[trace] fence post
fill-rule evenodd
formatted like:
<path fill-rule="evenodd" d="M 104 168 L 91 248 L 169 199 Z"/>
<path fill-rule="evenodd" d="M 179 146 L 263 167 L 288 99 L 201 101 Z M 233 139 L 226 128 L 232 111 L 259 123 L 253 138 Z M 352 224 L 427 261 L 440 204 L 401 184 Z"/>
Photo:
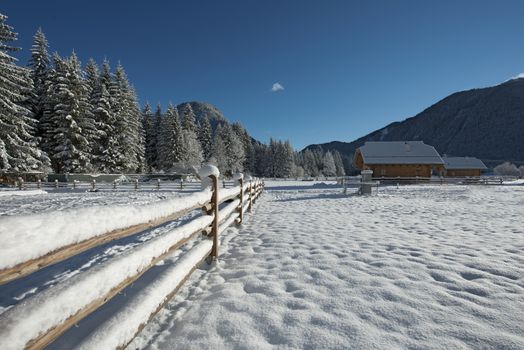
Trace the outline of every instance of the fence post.
<path fill-rule="evenodd" d="M 240 190 L 239 196 L 240 202 L 240 204 L 237 210 L 239 213 L 239 219 L 238 224 L 241 224 L 243 221 L 243 195 L 244 189 L 243 191 L 244 178 L 242 173 L 238 173 L 234 175 L 234 180 L 236 180 L 239 182 Z"/>
<path fill-rule="evenodd" d="M 138 179 L 135 179 L 134 188 L 136 192 L 138 189 Z"/>
<path fill-rule="evenodd" d="M 59 187 L 58 180 L 59 179 L 55 179 L 55 188 L 58 188 Z"/>
<path fill-rule="evenodd" d="M 253 203 L 252 199 L 253 197 L 252 193 L 253 189 L 253 182 L 251 178 L 249 180 L 249 205 L 248 210 L 251 214 L 252 210 L 252 207 Z"/>
<path fill-rule="evenodd" d="M 93 179 L 92 182 L 92 190 L 94 191 L 96 188 L 96 180 Z"/>
<path fill-rule="evenodd" d="M 160 190 L 160 181 L 162 180 L 158 179 L 157 180 L 157 189 Z"/>
<path fill-rule="evenodd" d="M 218 261 L 219 245 L 219 182 L 218 178 L 220 173 L 217 167 L 209 164 L 201 167 L 198 173 L 201 180 L 201 186 L 204 191 L 211 186 L 212 193 L 211 202 L 211 208 L 205 209 L 208 215 L 214 215 L 213 220 L 211 224 L 210 231 L 213 241 L 213 243 L 210 255 L 210 259 Z"/>
<path fill-rule="evenodd" d="M 17 186 L 18 184 L 18 189 L 21 190 L 22 190 L 23 186 L 23 179 L 20 177 L 18 177 Z"/>
<path fill-rule="evenodd" d="M 180 188 L 182 191 L 183 187 L 183 178 L 181 178 L 180 183 Z"/>
<path fill-rule="evenodd" d="M 214 259 L 214 260 L 218 260 L 219 228 L 219 215 L 218 217 L 219 212 L 218 179 L 218 175 L 212 174 L 208 176 L 211 178 L 212 182 L 213 193 L 211 201 L 213 206 L 213 212 L 214 218 L 212 224 L 212 231 L 211 231 L 213 238 L 213 245 L 211 255 Z"/>
<path fill-rule="evenodd" d="M 116 189 L 117 187 L 117 182 L 116 178 L 113 182 L 113 189 Z"/>
<path fill-rule="evenodd" d="M 41 179 L 38 179 L 37 182 L 37 189 L 41 189 Z"/>

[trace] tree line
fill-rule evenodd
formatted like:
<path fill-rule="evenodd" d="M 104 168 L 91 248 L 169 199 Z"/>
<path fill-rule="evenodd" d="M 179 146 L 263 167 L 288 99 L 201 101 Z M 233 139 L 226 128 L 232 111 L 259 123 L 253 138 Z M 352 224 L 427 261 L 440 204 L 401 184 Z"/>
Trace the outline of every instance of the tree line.
<path fill-rule="evenodd" d="M 140 110 L 137 94 L 120 62 L 113 71 L 107 59 L 100 64 L 91 58 L 83 67 L 75 52 L 64 58 L 57 53 L 50 55 L 47 39 L 41 28 L 34 34 L 28 67 L 20 67 L 11 53 L 21 50 L 13 45 L 17 38 L 13 28 L 6 23 L 7 16 L 0 14 L 0 172 L 26 172 L 37 171 L 63 173 L 133 173 L 156 172 L 188 172 L 205 162 L 216 164 L 225 175 L 241 171 L 259 176 L 276 177 L 328 176 L 343 175 L 344 169 L 340 154 L 318 150 L 299 153 L 294 151 L 289 141 L 270 140 L 268 145 L 254 140 L 239 122 L 215 121 L 214 126 L 206 116 L 196 116 L 190 102 L 174 107 L 171 103 L 164 112 L 159 104 L 154 111 L 148 103 Z"/>

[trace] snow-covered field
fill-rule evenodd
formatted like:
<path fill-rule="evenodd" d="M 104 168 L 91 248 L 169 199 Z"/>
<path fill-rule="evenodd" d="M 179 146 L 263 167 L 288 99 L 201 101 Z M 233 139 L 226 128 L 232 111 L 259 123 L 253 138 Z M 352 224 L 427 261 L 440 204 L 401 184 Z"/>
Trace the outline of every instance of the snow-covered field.
<path fill-rule="evenodd" d="M 392 349 L 397 348 L 478 348 L 524 349 L 524 186 L 413 186 L 380 188 L 379 194 L 370 197 L 344 196 L 329 186 L 287 182 L 282 183 L 266 183 L 266 191 L 241 229 L 230 228 L 223 238 L 220 264 L 207 271 L 199 270 L 167 307 L 146 328 L 131 346 L 154 349 L 223 348 L 267 349 L 276 347 L 309 349 L 336 348 Z"/>
<path fill-rule="evenodd" d="M 524 342 L 524 185 L 518 182 L 510 186 L 400 186 L 380 187 L 378 194 L 371 196 L 342 195 L 342 190 L 334 182 L 266 181 L 266 190 L 240 228 L 229 228 L 222 236 L 218 265 L 204 265 L 196 271 L 166 308 L 161 311 L 131 344 L 130 348 L 162 349 L 213 348 L 261 349 L 272 348 L 371 348 L 382 349 L 405 348 L 488 348 L 523 349 Z M 67 281 L 174 229 L 186 218 L 100 247 L 75 258 L 42 270 L 35 274 L 0 287 L 0 314 L 13 305 L 44 292 L 53 285 Z M 123 323 L 117 316 L 125 315 L 157 294 L 153 287 L 169 281 L 169 271 L 174 269 L 184 255 L 177 251 L 112 300 L 52 344 L 49 349 L 70 349 L 108 335 L 103 332 Z M 94 205 L 148 204 L 180 194 L 150 191 L 144 192 L 55 193 L 17 197 L 9 196 L 0 198 L 1 215 L 7 216 L 52 210 L 63 210 Z"/>

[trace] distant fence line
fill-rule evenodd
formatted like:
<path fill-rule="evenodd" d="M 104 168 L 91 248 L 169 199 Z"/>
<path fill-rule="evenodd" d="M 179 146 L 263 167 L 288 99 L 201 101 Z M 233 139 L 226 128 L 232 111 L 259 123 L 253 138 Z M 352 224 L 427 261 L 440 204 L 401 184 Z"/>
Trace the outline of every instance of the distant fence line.
<path fill-rule="evenodd" d="M 44 328 L 28 327 L 25 320 L 30 320 L 33 314 L 44 313 L 46 309 L 46 302 L 54 302 L 47 299 L 19 304 L 6 311 L 0 318 L 5 318 L 3 324 L 8 326 L 0 330 L 0 339 L 15 339 L 27 349 L 40 349 L 44 348 L 71 327 L 104 304 L 135 281 L 153 266 L 186 243 L 201 233 L 205 237 L 184 254 L 188 256 L 182 265 L 184 274 L 171 292 L 163 297 L 162 303 L 149 311 L 149 320 L 165 305 L 201 262 L 208 258 L 217 259 L 219 255 L 219 234 L 233 223 L 239 224 L 243 222 L 245 212 L 251 212 L 253 205 L 264 189 L 264 181 L 257 179 L 245 178 L 241 175 L 236 178 L 229 188 L 221 188 L 217 170 L 214 174 L 207 175 L 211 182 L 211 190 L 202 190 L 182 197 L 183 205 L 168 215 L 94 236 L 78 243 L 62 246 L 39 257 L 8 267 L 0 267 L 0 285 L 35 272 L 43 268 L 74 256 L 105 243 L 137 233 L 145 229 L 158 226 L 181 217 L 198 208 L 202 208 L 203 214 L 149 241 L 144 242 L 125 256 L 118 256 L 112 259 L 123 259 L 129 256 L 129 264 L 136 264 L 135 273 L 129 276 L 115 276 L 96 288 L 105 288 L 102 297 L 82 300 L 88 298 L 74 288 L 80 288 L 75 284 L 68 284 L 64 286 L 60 283 L 50 288 L 55 288 L 49 295 L 63 295 L 77 291 L 79 296 L 74 302 L 66 299 L 63 303 L 74 303 L 68 306 L 70 313 L 66 315 L 51 315 Z M 110 258 L 98 268 L 84 272 L 86 279 L 116 269 Z M 139 324 L 132 337 L 119 340 L 116 348 L 123 348 L 135 337 L 145 324 Z M 148 261 L 146 266 L 138 261 Z"/>

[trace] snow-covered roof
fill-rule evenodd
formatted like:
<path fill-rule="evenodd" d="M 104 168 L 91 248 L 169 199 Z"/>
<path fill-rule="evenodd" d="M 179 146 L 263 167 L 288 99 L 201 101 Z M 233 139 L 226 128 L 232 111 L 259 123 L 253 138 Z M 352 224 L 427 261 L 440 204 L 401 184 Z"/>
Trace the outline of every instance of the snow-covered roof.
<path fill-rule="evenodd" d="M 485 165 L 480 159 L 473 157 L 442 157 L 446 169 L 475 169 L 484 170 L 488 168 Z"/>
<path fill-rule="evenodd" d="M 365 164 L 444 164 L 442 159 L 434 147 L 423 143 L 422 141 L 377 141 L 375 142 L 367 142 L 359 148 Z"/>

